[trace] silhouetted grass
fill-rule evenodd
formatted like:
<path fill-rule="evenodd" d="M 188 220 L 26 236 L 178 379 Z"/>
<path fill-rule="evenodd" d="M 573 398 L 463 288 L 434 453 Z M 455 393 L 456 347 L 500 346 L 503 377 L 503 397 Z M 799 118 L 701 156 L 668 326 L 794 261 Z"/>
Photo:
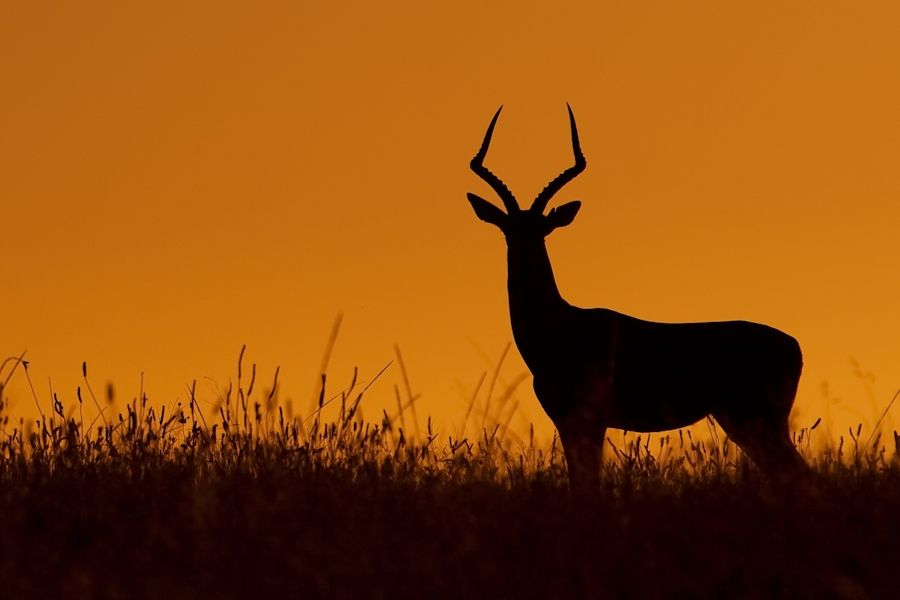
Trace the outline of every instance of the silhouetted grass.
<path fill-rule="evenodd" d="M 311 414 L 299 419 L 277 401 L 277 373 L 269 391 L 259 391 L 254 367 L 248 375 L 239 362 L 237 384 L 203 412 L 192 388 L 186 405 L 156 410 L 142 393 L 117 415 L 94 395 L 84 366 L 84 392 L 68 410 L 56 397 L 35 423 L 2 421 L 0 437 L 0 592 L 7 597 L 161 598 L 280 597 L 638 597 L 890 597 L 900 589 L 895 567 L 900 556 L 900 469 L 896 452 L 879 437 L 862 441 L 858 428 L 834 444 L 813 450 L 813 428 L 800 430 L 795 441 L 816 469 L 814 479 L 790 486 L 766 482 L 714 428 L 702 442 L 690 432 L 625 436 L 624 443 L 608 444 L 604 488 L 577 494 L 567 489 L 562 453 L 555 442 L 546 447 L 514 436 L 504 424 L 503 394 L 494 418 L 466 416 L 480 431 L 468 437 L 438 436 L 426 421 L 419 436 L 409 436 L 415 395 L 397 393 L 398 413 L 367 422 L 359 417 L 366 386 L 354 381 L 341 393 L 326 397 L 325 384 Z M 82 402 L 96 407 L 97 418 L 83 419 Z"/>

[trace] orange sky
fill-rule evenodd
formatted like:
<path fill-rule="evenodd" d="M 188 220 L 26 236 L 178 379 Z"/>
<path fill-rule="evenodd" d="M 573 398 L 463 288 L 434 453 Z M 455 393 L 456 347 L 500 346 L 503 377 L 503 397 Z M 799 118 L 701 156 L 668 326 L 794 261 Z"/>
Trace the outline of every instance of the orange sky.
<path fill-rule="evenodd" d="M 561 291 L 574 305 L 607 307 L 654 321 L 745 319 L 772 324 L 799 338 L 806 356 L 797 412 L 801 425 L 828 415 L 837 426 L 875 418 L 900 384 L 900 242 L 900 7 L 894 2 L 482 2 L 191 2 L 146 2 L 4 3 L 0 9 L 0 272 L 3 357 L 27 350 L 39 394 L 46 400 L 47 378 L 66 401 L 73 402 L 82 359 L 88 361 L 95 388 L 112 379 L 125 400 L 137 394 L 141 371 L 154 400 L 184 399 L 184 386 L 195 377 L 206 401 L 230 378 L 242 343 L 266 382 L 277 364 L 282 366 L 282 393 L 306 405 L 334 315 L 346 313 L 330 371 L 336 382 L 346 382 L 354 364 L 367 379 L 393 358 L 393 343 L 401 344 L 423 412 L 455 424 L 465 409 L 459 386 L 471 391 L 485 367 L 482 351 L 495 359 L 510 338 L 505 291 L 505 247 L 498 231 L 476 220 L 464 196 L 468 190 L 496 199 L 467 167 L 494 109 L 506 105 L 487 163 L 525 200 L 571 162 L 564 102 L 575 110 L 589 169 L 555 198 L 585 203 L 574 225 L 551 236 L 549 246 Z M 399 374 L 391 369 L 364 406 L 373 417 L 391 403 Z M 521 396 L 522 417 L 548 428 L 527 383 Z M 875 376 L 871 399 L 850 365 L 850 356 Z M 33 405 L 19 376 L 9 393 L 20 411 Z M 517 354 L 505 371 L 510 380 L 524 368 Z M 840 402 L 825 405 L 822 382 Z"/>

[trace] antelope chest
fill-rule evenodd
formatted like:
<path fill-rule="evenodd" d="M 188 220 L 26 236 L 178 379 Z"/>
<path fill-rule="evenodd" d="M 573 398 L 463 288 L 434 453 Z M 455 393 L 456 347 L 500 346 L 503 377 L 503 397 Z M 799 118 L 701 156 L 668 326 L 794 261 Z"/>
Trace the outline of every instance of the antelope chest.
<path fill-rule="evenodd" d="M 536 374 L 534 380 L 535 393 L 542 406 L 552 420 L 568 419 L 574 417 L 599 424 L 605 421 L 614 413 L 613 398 L 613 375 L 611 371 L 598 369 L 584 370 L 571 369 L 555 373 L 544 373 Z"/>

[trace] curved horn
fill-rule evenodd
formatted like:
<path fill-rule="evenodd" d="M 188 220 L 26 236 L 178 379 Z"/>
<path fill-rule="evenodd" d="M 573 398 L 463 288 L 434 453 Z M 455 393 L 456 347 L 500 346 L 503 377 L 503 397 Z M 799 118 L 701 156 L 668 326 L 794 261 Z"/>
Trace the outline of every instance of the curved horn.
<path fill-rule="evenodd" d="M 580 147 L 575 119 L 571 107 L 567 104 L 572 138 L 573 152 L 575 159 L 575 164 L 571 167 L 565 170 L 547 185 L 536 198 L 531 206 L 530 210 L 542 214 L 545 209 L 548 202 L 563 186 L 573 179 L 586 168 L 586 161 Z"/>
<path fill-rule="evenodd" d="M 492 119 L 488 128 L 481 146 L 477 154 L 473 158 L 470 163 L 470 168 L 492 187 L 502 201 L 508 213 L 516 212 L 520 210 L 517 202 L 514 196 L 501 179 L 492 173 L 483 163 L 486 156 L 494 128 L 502 109 L 502 105 L 497 111 Z"/>

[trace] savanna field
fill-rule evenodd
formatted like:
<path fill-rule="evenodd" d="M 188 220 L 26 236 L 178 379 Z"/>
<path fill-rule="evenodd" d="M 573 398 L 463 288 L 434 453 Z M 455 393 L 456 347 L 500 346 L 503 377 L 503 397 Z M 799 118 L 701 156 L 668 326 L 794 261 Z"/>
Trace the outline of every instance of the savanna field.
<path fill-rule="evenodd" d="M 900 599 L 900 117 L 900 2 L 672 0 L 535 2 L 104 0 L 0 2 L 0 470 L 0 600 L 511 599 Z"/>
<path fill-rule="evenodd" d="M 651 435 L 628 433 L 607 445 L 605 478 L 601 490 L 570 491 L 559 441 L 542 444 L 509 428 L 508 394 L 498 389 L 474 398 L 454 433 L 434 431 L 428 418 L 414 413 L 416 396 L 397 387 L 397 413 L 361 417 L 373 381 L 323 386 L 312 413 L 300 417 L 278 399 L 277 375 L 264 386 L 242 357 L 235 380 L 211 408 L 202 409 L 192 387 L 188 402 L 162 408 L 143 394 L 120 406 L 110 387 L 96 395 L 85 364 L 84 381 L 73 404 L 33 394 L 42 415 L 32 423 L 3 416 L 0 448 L 0 583 L 9 598 L 438 597 L 598 597 L 893 598 L 900 589 L 895 569 L 900 553 L 900 465 L 896 432 L 849 430 L 835 442 L 820 439 L 819 421 L 795 432 L 795 442 L 816 472 L 808 481 L 786 483 L 766 481 L 710 421 L 692 429 Z M 1 381 L 30 376 L 25 362 L 13 358 L 5 363 Z M 483 383 L 487 390 L 496 384 L 496 372 Z"/>

